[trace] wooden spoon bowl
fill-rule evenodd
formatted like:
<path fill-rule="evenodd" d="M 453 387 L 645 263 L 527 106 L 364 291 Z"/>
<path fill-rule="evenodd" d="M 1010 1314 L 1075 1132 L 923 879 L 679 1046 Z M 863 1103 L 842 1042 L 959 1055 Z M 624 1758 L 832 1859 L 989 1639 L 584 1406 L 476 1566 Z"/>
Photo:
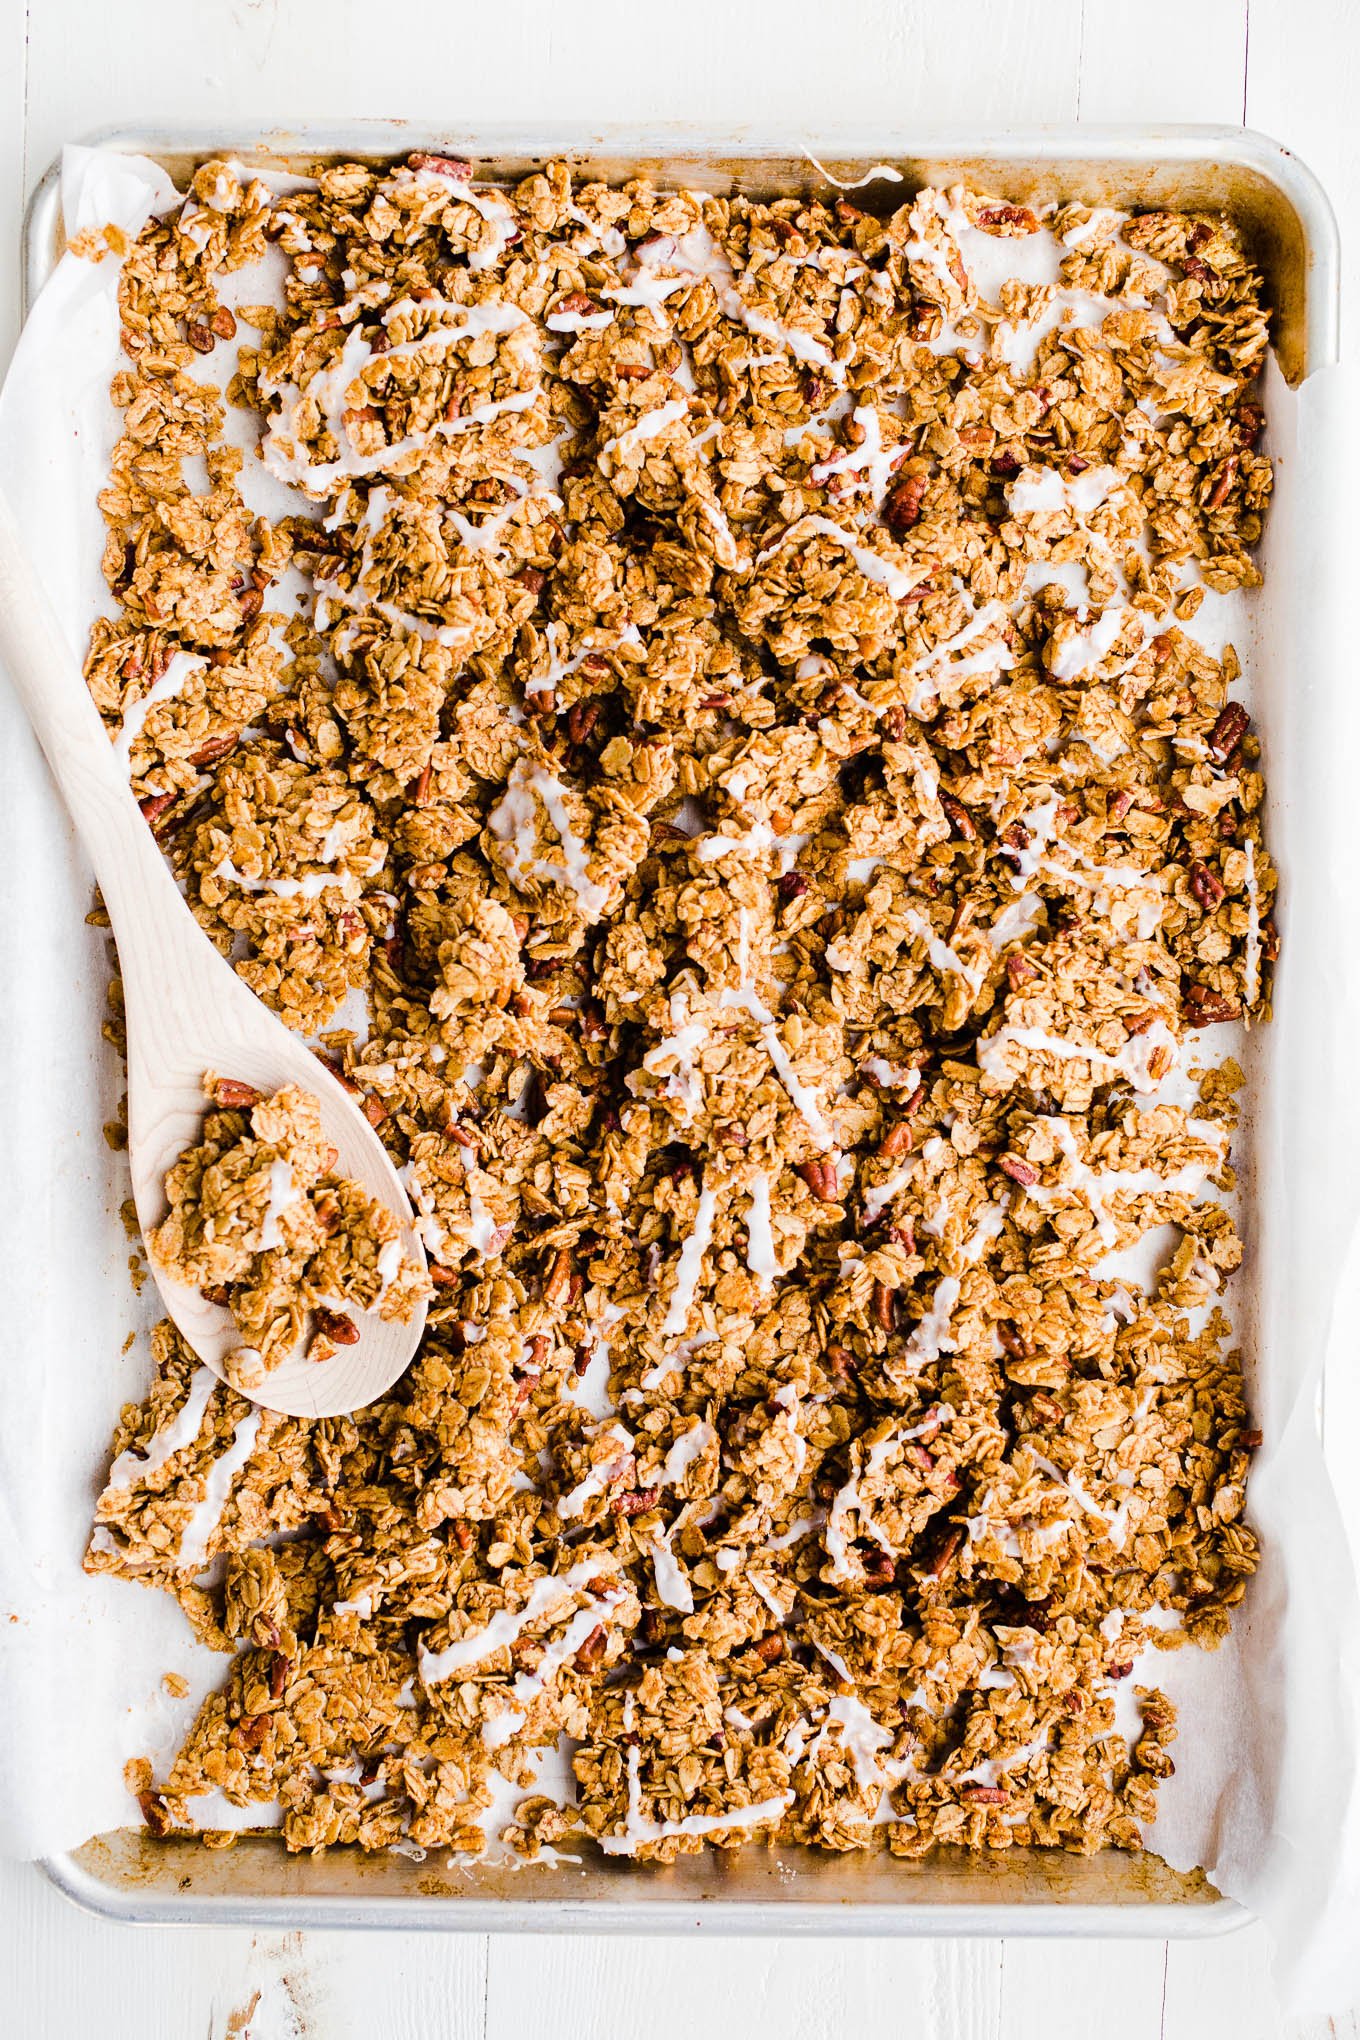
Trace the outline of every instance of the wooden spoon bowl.
<path fill-rule="evenodd" d="M 338 1152 L 337 1173 L 359 1180 L 399 1218 L 403 1253 L 424 1267 L 424 1253 L 407 1196 L 381 1140 L 333 1073 L 253 995 L 195 921 L 139 809 L 99 714 L 23 550 L 12 509 L 0 496 L 0 658 L 22 699 L 95 870 L 117 943 L 127 1024 L 129 1154 L 137 1214 L 145 1234 L 166 1216 L 165 1173 L 200 1134 L 208 1105 L 202 1078 L 210 1070 L 268 1093 L 294 1083 L 319 1098 L 325 1135 Z M 425 1307 L 402 1324 L 355 1311 L 360 1338 L 321 1364 L 308 1360 L 302 1345 L 265 1378 L 252 1398 L 269 1408 L 306 1418 L 342 1414 L 364 1406 L 383 1394 L 408 1366 L 424 1327 Z M 228 1311 L 171 1278 L 152 1260 L 152 1271 L 170 1316 L 203 1362 L 221 1377 L 225 1355 L 245 1342 Z"/>

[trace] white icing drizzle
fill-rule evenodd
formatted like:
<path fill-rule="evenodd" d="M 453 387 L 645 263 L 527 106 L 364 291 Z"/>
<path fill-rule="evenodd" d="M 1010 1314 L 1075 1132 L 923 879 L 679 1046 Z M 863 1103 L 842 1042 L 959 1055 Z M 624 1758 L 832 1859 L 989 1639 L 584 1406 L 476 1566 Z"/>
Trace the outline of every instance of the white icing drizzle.
<path fill-rule="evenodd" d="M 771 1205 L 769 1180 L 763 1173 L 752 1178 L 749 1188 L 747 1267 L 764 1282 L 774 1283 L 780 1272 L 775 1250 L 771 1224 Z"/>
<path fill-rule="evenodd" d="M 549 666 L 546 672 L 527 681 L 524 689 L 526 696 L 554 691 L 561 680 L 575 672 L 588 658 L 599 653 L 616 650 L 625 645 L 642 646 L 643 640 L 636 626 L 630 624 L 615 636 L 589 639 L 577 654 L 566 660 L 561 659 L 558 650 L 561 629 L 556 622 L 549 622 L 544 633 L 549 653 Z"/>
<path fill-rule="evenodd" d="M 688 399 L 683 397 L 663 404 L 644 414 L 632 425 L 620 434 L 605 441 L 601 452 L 612 454 L 625 461 L 632 460 L 641 446 L 647 441 L 658 436 L 687 415 Z"/>
<path fill-rule="evenodd" d="M 560 1520 L 567 1523 L 582 1516 L 589 1501 L 602 1494 L 623 1469 L 636 1444 L 633 1436 L 619 1423 L 613 1421 L 596 1434 L 615 1448 L 611 1454 L 595 1461 L 591 1469 L 578 1484 L 557 1502 L 556 1511 Z"/>
<path fill-rule="evenodd" d="M 1075 1192 L 1087 1201 L 1102 1242 L 1109 1248 L 1116 1244 L 1119 1228 L 1109 1209 L 1109 1200 L 1119 1195 L 1197 1195 L 1203 1188 L 1215 1162 L 1191 1162 L 1167 1176 L 1154 1169 L 1123 1170 L 1115 1169 L 1094 1170 L 1083 1160 L 1071 1122 L 1059 1114 L 1038 1121 L 1047 1126 L 1067 1165 L 1062 1181 L 1055 1185 L 1033 1184 L 1023 1193 L 1040 1206 L 1049 1206 Z M 1221 1148 L 1215 1161 L 1221 1166 Z"/>
<path fill-rule="evenodd" d="M 1113 1510 L 1097 1502 L 1086 1489 L 1074 1471 L 1064 1475 L 1052 1461 L 1042 1456 L 1031 1445 L 1027 1448 L 1035 1465 L 1069 1495 L 1082 1511 L 1106 1524 L 1105 1535 L 1115 1548 L 1122 1549 L 1127 1539 L 1130 1502 L 1126 1501 Z"/>
<path fill-rule="evenodd" d="M 482 271 L 492 267 L 518 232 L 519 223 L 511 207 L 502 200 L 477 191 L 463 178 L 430 164 L 418 170 L 404 169 L 396 173 L 398 183 L 447 184 L 456 197 L 473 208 L 494 230 L 491 239 L 467 256 L 469 269 Z"/>
<path fill-rule="evenodd" d="M 1261 972 L 1260 898 L 1255 866 L 1254 842 L 1248 837 L 1244 844 L 1244 853 L 1246 866 L 1247 924 L 1245 947 L 1245 999 L 1248 1007 L 1254 1004 L 1260 992 Z"/>
<path fill-rule="evenodd" d="M 641 1749 L 634 1743 L 626 1750 L 627 1809 L 622 1833 L 599 1837 L 599 1845 L 605 1854 L 632 1856 L 639 1846 L 675 1835 L 703 1835 L 757 1827 L 780 1818 L 796 1797 L 792 1788 L 774 1798 L 716 1815 L 690 1815 L 678 1821 L 653 1821 L 641 1815 Z M 625 1697 L 623 1716 L 624 1733 L 631 1736 L 636 1713 L 636 1697 L 631 1691 Z"/>
<path fill-rule="evenodd" d="M 977 1066 L 988 1078 L 1014 1084 L 1015 1076 L 1007 1062 L 1006 1051 L 1010 1045 L 1068 1060 L 1084 1060 L 1097 1069 L 1105 1068 L 1121 1073 L 1140 1095 L 1152 1094 L 1175 1066 L 1179 1056 L 1179 1046 L 1163 1020 L 1155 1020 L 1142 1034 L 1130 1038 L 1121 1053 L 1112 1056 L 1090 1043 L 1054 1035 L 1043 1030 L 1008 1023 L 977 1043 Z M 1149 1068 L 1152 1053 L 1162 1048 L 1171 1058 L 1163 1077 L 1153 1077 Z"/>
<path fill-rule="evenodd" d="M 890 476 L 909 449 L 904 443 L 886 448 L 883 443 L 879 413 L 873 405 L 858 405 L 851 415 L 861 431 L 860 443 L 838 456 L 815 464 L 810 471 L 810 480 L 821 487 L 833 476 L 856 477 L 851 489 L 866 489 L 875 504 L 881 502 Z"/>
<path fill-rule="evenodd" d="M 107 1477 L 106 1491 L 133 1487 L 159 1470 L 173 1457 L 197 1439 L 208 1402 L 219 1384 L 217 1376 L 200 1363 L 191 1376 L 185 1401 L 173 1418 L 148 1441 L 143 1458 L 130 1448 L 123 1451 L 112 1463 Z"/>
<path fill-rule="evenodd" d="M 667 1485 L 677 1485 L 683 1481 L 689 1469 L 717 1439 L 717 1434 L 713 1427 L 705 1421 L 700 1421 L 679 1437 L 668 1451 L 661 1470 L 661 1483 Z"/>
<path fill-rule="evenodd" d="M 549 1674 L 577 1650 L 598 1623 L 602 1612 L 609 1612 L 622 1598 L 622 1590 L 596 1597 L 588 1592 L 591 1583 L 602 1574 L 618 1572 L 618 1560 L 609 1554 L 597 1554 L 577 1562 L 566 1574 L 545 1576 L 534 1582 L 520 1610 L 500 1609 L 482 1628 L 470 1632 L 436 1653 L 419 1646 L 419 1676 L 427 1689 L 482 1663 L 495 1652 L 516 1642 L 528 1625 L 563 1613 L 568 1602 L 584 1595 L 589 1605 L 574 1616 L 560 1642 L 547 1648 L 537 1673 L 524 1676 L 541 1688 Z M 519 1679 L 513 1691 L 518 1695 Z M 576 1631 L 584 1619 L 586 1626 Z"/>
<path fill-rule="evenodd" d="M 182 1532 L 175 1558 L 176 1569 L 201 1569 L 207 1557 L 209 1543 L 219 1526 L 236 1478 L 252 1455 L 263 1412 L 256 1408 L 250 1410 L 237 1425 L 231 1444 L 207 1471 L 204 1495 Z"/>
<path fill-rule="evenodd" d="M 207 669 L 207 660 L 197 655 L 178 650 L 170 659 L 163 673 L 142 698 L 127 709 L 120 729 L 113 741 L 114 750 L 125 770 L 130 772 L 132 749 L 153 710 L 164 702 L 178 698 L 183 692 L 193 675 Z"/>
<path fill-rule="evenodd" d="M 520 757 L 515 764 L 505 793 L 488 818 L 489 832 L 509 849 L 505 868 L 512 881 L 522 886 L 526 879 L 542 879 L 554 885 L 564 884 L 579 900 L 585 920 L 598 921 L 609 899 L 609 888 L 589 878 L 586 851 L 574 829 L 565 803 L 563 783 L 544 767 Z M 536 856 L 537 838 L 535 795 L 541 801 L 560 840 L 561 863 Z"/>
<path fill-rule="evenodd" d="M 889 164 L 877 163 L 857 179 L 850 181 L 840 179 L 828 170 L 808 149 L 804 148 L 802 153 L 813 165 L 823 179 L 841 191 L 854 191 L 877 181 L 903 182 L 902 172 Z"/>
<path fill-rule="evenodd" d="M 746 1010 L 760 1025 L 762 1041 L 778 1077 L 821 1149 L 825 1150 L 833 1145 L 834 1136 L 812 1091 L 799 1080 L 779 1033 L 775 1017 L 763 1003 L 749 977 L 749 914 L 743 907 L 739 921 L 739 963 L 740 981 L 737 987 L 724 987 L 719 996 L 719 1008 Z"/>
<path fill-rule="evenodd" d="M 280 1158 L 271 1164 L 267 1207 L 262 1221 L 259 1245 L 261 1251 L 269 1251 L 284 1246 L 284 1235 L 280 1221 L 284 1213 L 298 1203 L 303 1194 L 292 1167 Z"/>
<path fill-rule="evenodd" d="M 467 308 L 439 298 L 420 303 L 406 298 L 384 309 L 381 320 L 386 327 L 399 317 L 423 317 L 448 310 L 456 316 L 454 324 L 432 327 L 416 339 L 392 345 L 380 356 L 359 324 L 350 329 L 339 358 L 331 368 L 311 378 L 304 391 L 293 384 L 261 385 L 267 394 L 280 396 L 281 407 L 270 419 L 260 446 L 262 461 L 279 480 L 304 487 L 314 495 L 324 494 L 341 481 L 386 470 L 409 454 L 423 450 L 435 436 L 455 436 L 492 421 L 496 416 L 530 408 L 540 394 L 537 387 L 485 403 L 455 419 L 439 419 L 424 432 L 410 435 L 364 456 L 356 451 L 346 419 L 348 394 L 370 362 L 447 348 L 489 332 L 503 335 L 531 322 L 520 307 L 496 301 Z M 323 425 L 342 452 L 330 462 L 312 461 L 298 438 L 298 416 L 304 401 L 316 405 Z"/>
<path fill-rule="evenodd" d="M 544 324 L 551 331 L 568 333 L 595 332 L 601 331 L 614 322 L 617 314 L 612 310 L 606 308 L 593 313 L 587 313 L 558 311 L 547 315 Z"/>
<path fill-rule="evenodd" d="M 652 1561 L 657 1596 L 663 1604 L 686 1614 L 693 1613 L 694 1607 L 693 1593 L 688 1576 L 673 1554 L 671 1546 L 672 1530 L 658 1530 L 653 1532 L 649 1550 Z"/>
<path fill-rule="evenodd" d="M 663 1338 L 678 1338 L 684 1333 L 706 1253 L 711 1242 L 717 1199 L 717 1191 L 705 1185 L 700 1193 L 694 1227 L 681 1249 L 672 1296 L 661 1330 Z"/>
<path fill-rule="evenodd" d="M 846 550 L 865 579 L 884 588 L 892 600 L 899 602 L 917 586 L 922 577 L 922 570 L 918 565 L 906 568 L 860 543 L 856 535 L 821 514 L 807 514 L 797 519 L 783 531 L 773 543 L 757 556 L 757 565 L 762 565 L 787 547 L 807 537 L 819 535 L 828 537 Z"/>
<path fill-rule="evenodd" d="M 1103 504 L 1114 491 L 1126 485 L 1128 479 L 1113 467 L 1088 467 L 1071 478 L 1052 467 L 1028 467 L 1016 476 L 1007 487 L 1006 498 L 1012 514 L 1018 516 L 1035 512 L 1068 509 L 1084 515 Z"/>
<path fill-rule="evenodd" d="M 784 326 L 748 305 L 740 293 L 729 259 L 703 223 L 698 223 L 681 236 L 660 235 L 637 250 L 637 276 L 628 286 L 607 288 L 600 293 L 621 305 L 657 307 L 674 294 L 703 280 L 711 283 L 723 315 L 759 337 L 789 351 L 798 360 L 815 366 L 838 384 L 844 383 L 845 371 L 825 343 L 803 329 Z M 659 273 L 663 268 L 674 273 L 664 276 Z"/>

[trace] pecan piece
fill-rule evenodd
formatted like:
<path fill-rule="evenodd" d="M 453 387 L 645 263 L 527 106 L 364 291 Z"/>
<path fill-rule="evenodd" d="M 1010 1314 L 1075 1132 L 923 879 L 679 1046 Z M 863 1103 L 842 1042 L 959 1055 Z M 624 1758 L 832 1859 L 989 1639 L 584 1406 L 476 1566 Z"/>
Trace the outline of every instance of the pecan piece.
<path fill-rule="evenodd" d="M 213 1092 L 214 1102 L 224 1110 L 249 1109 L 261 1102 L 262 1094 L 256 1087 L 242 1081 L 228 1078 L 219 1078 L 214 1081 Z"/>
<path fill-rule="evenodd" d="M 139 809 L 147 823 L 154 828 L 156 823 L 164 817 L 179 797 L 176 792 L 171 791 L 160 794 L 149 796 L 139 802 Z"/>
<path fill-rule="evenodd" d="M 186 324 L 186 336 L 188 343 L 195 351 L 205 354 L 210 353 L 215 345 L 215 337 L 210 326 L 206 323 L 198 320 L 188 320 Z"/>
<path fill-rule="evenodd" d="M 1221 508 L 1225 502 L 1235 479 L 1239 463 L 1238 455 L 1233 454 L 1226 457 L 1220 465 L 1209 487 L 1204 506 L 1211 511 Z"/>
<path fill-rule="evenodd" d="M 947 793 L 940 793 L 939 803 L 951 825 L 951 831 L 963 840 L 976 840 L 977 828 L 969 812 L 957 798 Z"/>
<path fill-rule="evenodd" d="M 446 155 L 423 152 L 412 152 L 407 158 L 409 167 L 414 170 L 426 170 L 462 183 L 470 178 L 473 166 L 469 160 Z"/>
<path fill-rule="evenodd" d="M 959 1526 L 954 1526 L 946 1532 L 925 1569 L 928 1576 L 938 1578 L 962 1547 L 965 1540 L 965 1530 Z"/>
<path fill-rule="evenodd" d="M 998 1161 L 998 1167 L 1012 1180 L 1022 1187 L 1028 1187 L 1038 1182 L 1040 1173 L 1031 1163 L 1019 1156 L 1008 1153 L 1001 1156 Z"/>
<path fill-rule="evenodd" d="M 923 473 L 912 473 L 904 476 L 894 483 L 885 497 L 881 512 L 881 520 L 891 533 L 900 534 L 911 528 L 919 519 L 928 486 L 928 477 Z"/>
<path fill-rule="evenodd" d="M 982 230 L 1001 237 L 1025 237 L 1038 231 L 1037 216 L 1028 208 L 1009 203 L 980 208 L 976 223 Z"/>
<path fill-rule="evenodd" d="M 1218 762 L 1226 763 L 1240 745 L 1249 725 L 1249 715 L 1240 703 L 1230 702 L 1223 707 L 1215 721 L 1208 740 L 1208 748 L 1212 757 Z"/>
<path fill-rule="evenodd" d="M 1240 1008 L 1235 1000 L 1202 983 L 1192 982 L 1186 986 L 1183 997 L 1183 1006 L 1187 1022 L 1194 1027 L 1237 1019 L 1240 1015 Z"/>
<path fill-rule="evenodd" d="M 798 1164 L 796 1170 L 819 1201 L 826 1203 L 836 1202 L 839 1197 L 839 1185 L 835 1163 L 824 1160 L 814 1160 Z"/>
<path fill-rule="evenodd" d="M 1203 861 L 1197 860 L 1190 866 L 1189 883 L 1191 893 L 1201 907 L 1207 912 L 1212 912 L 1224 898 L 1225 887 L 1213 871 Z"/>
<path fill-rule="evenodd" d="M 317 1329 L 322 1336 L 337 1345 L 352 1345 L 358 1342 L 360 1335 L 359 1328 L 348 1314 L 319 1306 L 314 1313 Z"/>
<path fill-rule="evenodd" d="M 241 734 L 237 733 L 209 740 L 189 756 L 189 763 L 200 768 L 229 756 L 238 748 Z"/>
<path fill-rule="evenodd" d="M 153 1837 L 162 1838 L 170 1831 L 171 1821 L 168 1806 L 162 1795 L 156 1792 L 148 1791 L 138 1794 L 138 1804 L 147 1827 Z"/>
<path fill-rule="evenodd" d="M 572 1258 L 568 1248 L 562 1247 L 557 1250 L 543 1285 L 542 1300 L 551 1307 L 558 1307 L 566 1301 L 572 1280 Z"/>
<path fill-rule="evenodd" d="M 656 1506 L 660 1490 L 656 1487 L 643 1488 L 612 1497 L 608 1505 L 610 1513 L 625 1518 L 630 1518 L 644 1513 Z"/>
<path fill-rule="evenodd" d="M 575 1655 L 573 1662 L 577 1669 L 584 1670 L 597 1663 L 604 1657 L 607 1641 L 605 1626 L 597 1624 L 587 1636 Z"/>
<path fill-rule="evenodd" d="M 1008 1790 L 1002 1787 L 979 1784 L 968 1784 L 962 1788 L 961 1797 L 971 1803 L 977 1805 L 1004 1805 L 1009 1803 L 1010 1795 Z"/>

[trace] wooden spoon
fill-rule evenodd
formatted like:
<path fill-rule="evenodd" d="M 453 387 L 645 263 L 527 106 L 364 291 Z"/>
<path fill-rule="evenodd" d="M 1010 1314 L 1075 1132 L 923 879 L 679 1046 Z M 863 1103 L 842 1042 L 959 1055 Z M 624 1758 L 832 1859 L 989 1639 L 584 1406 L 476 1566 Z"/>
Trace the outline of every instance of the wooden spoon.
<path fill-rule="evenodd" d="M 208 1070 L 268 1092 L 293 1083 L 319 1097 L 325 1134 L 338 1151 L 338 1173 L 359 1180 L 399 1217 L 404 1252 L 425 1266 L 410 1204 L 385 1148 L 344 1088 L 306 1046 L 253 995 L 195 921 L 133 797 L 128 778 L 22 545 L 13 510 L 0 494 L 0 659 L 25 706 L 94 869 L 116 938 L 126 1008 L 129 1152 L 137 1214 L 145 1234 L 166 1216 L 165 1172 L 198 1137 L 207 1105 L 202 1080 Z M 301 1346 L 263 1381 L 254 1399 L 271 1409 L 306 1417 L 342 1414 L 375 1400 L 400 1376 L 415 1351 L 426 1318 L 423 1306 L 409 1323 L 386 1323 L 372 1313 L 355 1313 L 360 1339 L 321 1364 L 307 1360 Z M 224 1355 L 246 1342 L 227 1311 L 167 1276 L 152 1260 L 151 1266 L 169 1314 L 204 1364 L 221 1377 Z"/>

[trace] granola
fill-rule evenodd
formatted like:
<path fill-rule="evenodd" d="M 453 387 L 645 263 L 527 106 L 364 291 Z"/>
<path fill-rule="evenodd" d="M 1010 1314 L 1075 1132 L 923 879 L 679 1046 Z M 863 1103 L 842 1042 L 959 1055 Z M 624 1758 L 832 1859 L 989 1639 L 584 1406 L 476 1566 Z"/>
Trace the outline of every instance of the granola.
<path fill-rule="evenodd" d="M 1216 619 L 1225 596 L 1250 587 L 1271 478 L 1256 387 L 1268 340 L 1260 279 L 1230 219 L 922 190 L 882 217 L 848 202 L 576 182 L 561 162 L 498 190 L 453 157 L 325 166 L 285 194 L 230 163 L 203 166 L 181 211 L 151 223 L 127 256 L 105 570 L 118 612 L 93 628 L 88 681 L 194 912 L 249 984 L 332 1061 L 404 1169 L 437 1288 L 409 1373 L 373 1408 L 316 1423 L 250 1409 L 161 1327 L 150 1398 L 125 1410 L 87 1564 L 167 1590 L 230 1665 L 171 1766 L 134 1777 L 154 1832 L 277 1823 L 288 1848 L 549 1849 L 568 1834 L 649 1859 L 772 1836 L 831 1848 L 1140 1848 L 1177 1731 L 1148 1647 L 1219 1642 L 1258 1559 L 1243 1507 L 1253 1432 L 1221 1292 L 1243 1255 L 1230 1210 L 1240 1070 L 1208 1027 L 1266 1016 L 1277 941 L 1258 747 Z"/>
<path fill-rule="evenodd" d="M 234 1387 L 257 1391 L 272 1371 L 305 1343 L 306 1358 L 320 1365 L 361 1336 L 351 1308 L 406 1322 L 431 1292 L 424 1271 L 402 1249 L 398 1219 L 360 1183 L 334 1173 L 339 1156 L 324 1134 L 319 1099 L 293 1085 L 266 1096 L 248 1084 L 207 1073 L 204 1088 L 212 1102 L 199 1143 L 182 1154 L 164 1179 L 169 1214 L 148 1237 L 148 1251 L 166 1275 L 229 1310 L 244 1341 L 225 1356 L 224 1371 Z"/>

